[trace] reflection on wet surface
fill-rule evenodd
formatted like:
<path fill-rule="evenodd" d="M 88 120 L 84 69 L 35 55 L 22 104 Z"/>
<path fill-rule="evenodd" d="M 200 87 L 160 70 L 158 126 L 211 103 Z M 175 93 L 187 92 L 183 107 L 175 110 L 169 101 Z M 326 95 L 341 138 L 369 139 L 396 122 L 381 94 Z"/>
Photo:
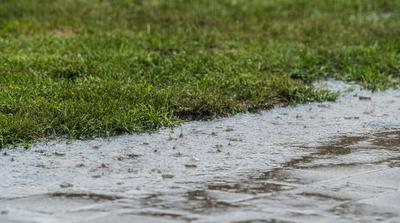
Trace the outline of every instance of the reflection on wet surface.
<path fill-rule="evenodd" d="M 9 212 L 17 212 L 22 216 L 35 212 L 35 219 L 40 221 L 40 216 L 57 214 L 57 222 L 62 222 L 64 215 L 66 222 L 72 219 L 84 217 L 89 223 L 91 219 L 116 219 L 120 222 L 140 221 L 147 222 L 308 222 L 365 222 L 378 221 L 397 222 L 400 218 L 400 131 L 388 131 L 367 135 L 342 137 L 317 147 L 309 148 L 312 152 L 299 158 L 292 159 L 276 168 L 254 176 L 250 176 L 239 181 L 230 181 L 210 182 L 205 185 L 199 185 L 199 189 L 170 193 L 168 191 L 151 194 L 125 197 L 113 195 L 71 192 L 60 192 L 13 199 L 3 199 L 0 203 L 0 222 L 7 222 Z M 385 156 L 380 156 L 384 152 Z"/>

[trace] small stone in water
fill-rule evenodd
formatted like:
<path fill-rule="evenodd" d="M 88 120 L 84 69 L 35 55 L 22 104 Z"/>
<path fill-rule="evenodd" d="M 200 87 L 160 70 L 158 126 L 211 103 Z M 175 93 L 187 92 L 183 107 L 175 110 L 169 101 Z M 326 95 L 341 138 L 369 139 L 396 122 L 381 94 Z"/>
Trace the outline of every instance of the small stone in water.
<path fill-rule="evenodd" d="M 174 175 L 170 174 L 162 174 L 162 178 L 165 179 L 170 179 L 174 177 Z"/>
<path fill-rule="evenodd" d="M 65 156 L 65 153 L 59 152 L 54 152 L 54 155 L 57 156 Z"/>
<path fill-rule="evenodd" d="M 60 184 L 61 189 L 62 188 L 66 188 L 73 187 L 73 184 L 66 182 L 64 182 Z"/>
<path fill-rule="evenodd" d="M 371 97 L 365 96 L 359 96 L 359 100 L 371 100 Z"/>
<path fill-rule="evenodd" d="M 185 164 L 185 167 L 188 168 L 195 168 L 198 166 L 195 164 Z"/>

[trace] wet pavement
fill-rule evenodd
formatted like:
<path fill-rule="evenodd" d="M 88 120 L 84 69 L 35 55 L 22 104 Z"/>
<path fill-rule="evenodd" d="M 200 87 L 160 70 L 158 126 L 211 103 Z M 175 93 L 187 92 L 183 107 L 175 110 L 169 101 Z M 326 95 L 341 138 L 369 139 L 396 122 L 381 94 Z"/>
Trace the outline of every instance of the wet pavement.
<path fill-rule="evenodd" d="M 6 151 L 0 156 L 0 222 L 226 222 L 400 222 L 400 129 L 400 91 L 394 90 L 376 93 L 356 89 L 352 92 L 346 93 L 335 103 L 315 103 L 291 107 L 283 107 L 255 114 L 245 114 L 209 122 L 192 122 L 173 129 L 163 129 L 156 133 L 125 136 L 68 143 L 63 140 L 36 144 L 30 150 L 17 149 Z M 328 82 L 327 87 L 344 91 L 351 86 L 338 82 Z"/>

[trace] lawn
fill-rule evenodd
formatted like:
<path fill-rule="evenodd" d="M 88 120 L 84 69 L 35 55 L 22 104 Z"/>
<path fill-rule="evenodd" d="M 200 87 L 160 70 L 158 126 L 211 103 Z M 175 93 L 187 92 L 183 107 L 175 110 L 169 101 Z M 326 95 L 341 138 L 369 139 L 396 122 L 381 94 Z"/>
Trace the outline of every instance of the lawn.
<path fill-rule="evenodd" d="M 336 99 L 337 94 L 313 88 L 310 83 L 315 80 L 329 77 L 347 81 L 355 81 L 372 90 L 381 90 L 398 86 L 400 75 L 400 0 L 192 0 L 0 0 L 0 148 L 16 145 L 26 145 L 35 141 L 57 137 L 83 138 L 149 131 L 178 124 L 185 120 L 208 119 L 243 112 L 270 108 L 278 104 L 292 104 Z"/>

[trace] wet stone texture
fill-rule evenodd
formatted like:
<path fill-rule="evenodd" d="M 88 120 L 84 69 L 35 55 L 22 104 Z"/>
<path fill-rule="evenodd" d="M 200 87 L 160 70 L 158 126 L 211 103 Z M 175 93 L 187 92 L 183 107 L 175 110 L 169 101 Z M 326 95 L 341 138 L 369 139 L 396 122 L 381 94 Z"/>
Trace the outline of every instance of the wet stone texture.
<path fill-rule="evenodd" d="M 278 108 L 258 114 L 246 114 L 210 122 L 191 122 L 174 129 L 165 129 L 156 133 L 116 137 L 109 140 L 99 139 L 66 143 L 61 141 L 37 144 L 28 150 L 18 149 L 3 151 L 0 157 L 0 222 L 96 222 L 283 222 L 400 222 L 400 129 L 400 91 L 373 93 L 356 89 L 352 92 L 345 94 L 335 103 L 316 103 L 292 107 Z M 340 83 L 327 83 L 342 89 Z M 370 100 L 360 99 L 360 96 L 370 98 Z"/>
<path fill-rule="evenodd" d="M 366 136 L 352 137 L 342 137 L 336 141 L 316 148 L 315 152 L 288 162 L 281 167 L 267 172 L 250 182 L 252 185 L 271 183 L 282 187 L 275 187 L 275 191 L 261 195 L 257 192 L 254 198 L 239 203 L 263 212 L 261 219 L 274 219 L 285 222 L 376 222 L 380 221 L 393 222 L 398 222 L 400 218 L 400 131 L 389 131 Z M 281 188 L 285 186 L 290 187 L 287 191 Z"/>

